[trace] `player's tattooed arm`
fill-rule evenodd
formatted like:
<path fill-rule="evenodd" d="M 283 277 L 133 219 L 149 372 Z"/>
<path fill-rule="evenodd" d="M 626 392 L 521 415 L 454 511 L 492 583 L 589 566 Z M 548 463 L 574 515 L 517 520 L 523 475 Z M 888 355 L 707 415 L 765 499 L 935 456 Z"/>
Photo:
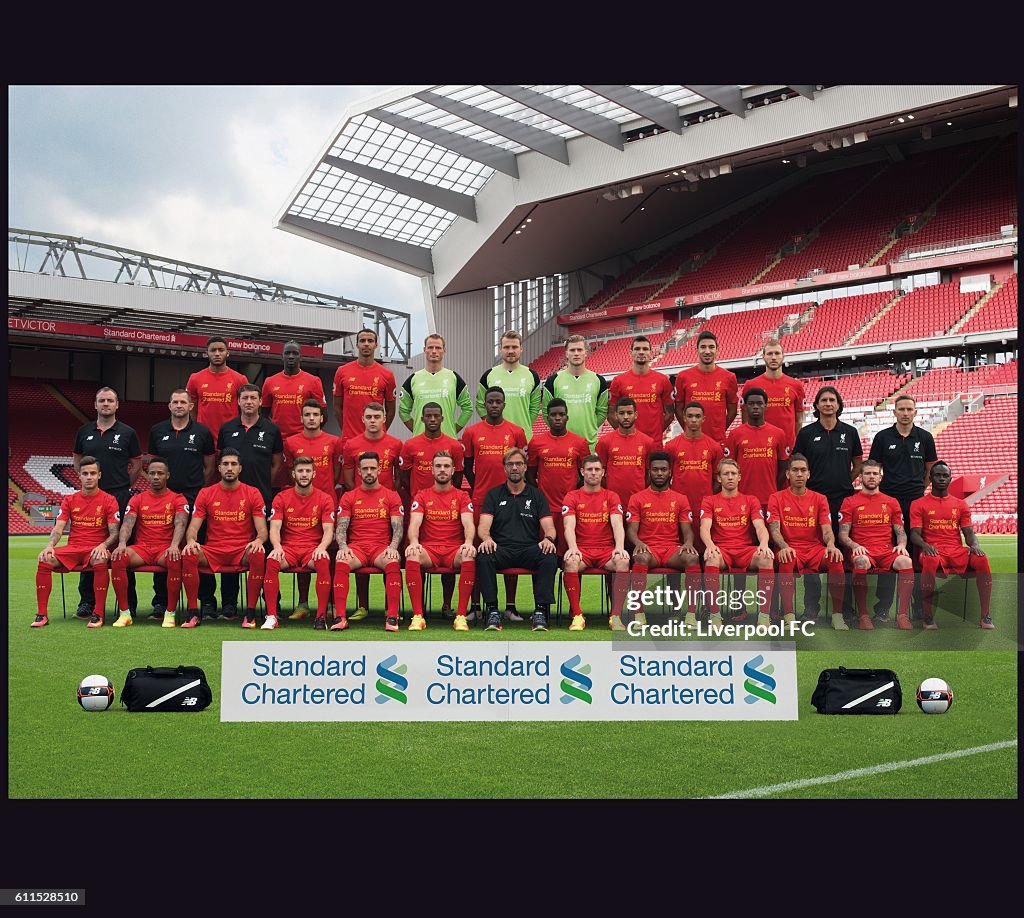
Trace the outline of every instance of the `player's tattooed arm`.
<path fill-rule="evenodd" d="M 845 548 L 852 550 L 855 546 L 855 544 L 850 537 L 851 528 L 851 524 L 845 522 L 840 524 L 838 535 L 838 543 Z"/>
<path fill-rule="evenodd" d="M 126 515 L 120 527 L 118 538 L 118 550 L 126 547 L 131 535 L 134 530 L 137 519 L 136 513 Z"/>
<path fill-rule="evenodd" d="M 390 518 L 391 526 L 392 539 L 389 547 L 397 551 L 398 547 L 402 541 L 404 526 L 402 516 L 393 516 Z"/>
<path fill-rule="evenodd" d="M 112 559 L 118 559 L 127 552 L 127 544 L 135 527 L 137 516 L 134 514 L 127 514 L 120 527 L 117 546 L 112 553 Z"/>
<path fill-rule="evenodd" d="M 340 517 L 337 521 L 337 533 L 336 537 L 339 548 L 344 550 L 347 542 L 347 535 L 351 518 L 349 517 Z"/>
<path fill-rule="evenodd" d="M 894 525 L 893 530 L 896 537 L 896 546 L 899 547 L 906 548 L 907 540 L 907 535 L 905 529 L 900 525 Z"/>
<path fill-rule="evenodd" d="M 786 543 L 781 533 L 781 526 L 779 521 L 771 520 L 768 524 L 769 532 L 773 543 L 779 548 L 783 548 L 787 547 Z"/>

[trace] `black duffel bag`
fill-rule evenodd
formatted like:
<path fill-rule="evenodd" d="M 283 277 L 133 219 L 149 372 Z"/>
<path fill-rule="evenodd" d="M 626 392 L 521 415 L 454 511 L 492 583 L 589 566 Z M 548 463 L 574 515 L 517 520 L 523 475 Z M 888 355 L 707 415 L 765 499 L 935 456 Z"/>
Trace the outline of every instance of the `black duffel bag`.
<path fill-rule="evenodd" d="M 195 666 L 161 667 L 148 666 L 132 669 L 128 674 L 121 695 L 121 702 L 130 712 L 149 711 L 200 711 L 209 706 L 212 700 L 212 693 L 203 670 Z"/>
<path fill-rule="evenodd" d="M 902 706 L 902 692 L 898 677 L 893 671 L 886 669 L 850 669 L 841 667 L 821 671 L 817 685 L 812 695 L 811 702 L 820 714 L 897 714 Z"/>

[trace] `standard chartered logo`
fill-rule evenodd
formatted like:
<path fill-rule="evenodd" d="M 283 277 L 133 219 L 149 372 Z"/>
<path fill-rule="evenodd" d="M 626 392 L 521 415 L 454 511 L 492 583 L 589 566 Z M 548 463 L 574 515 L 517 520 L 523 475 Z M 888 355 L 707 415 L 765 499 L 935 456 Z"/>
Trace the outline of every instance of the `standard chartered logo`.
<path fill-rule="evenodd" d="M 563 694 L 560 698 L 561 703 L 568 704 L 576 700 L 592 705 L 592 697 L 589 690 L 593 687 L 593 681 L 588 677 L 591 670 L 590 664 L 580 665 L 581 657 L 577 654 L 563 662 L 560 666 L 560 671 L 563 678 L 560 684 Z"/>
<path fill-rule="evenodd" d="M 764 662 L 764 657 L 760 654 L 743 664 L 743 674 L 747 677 L 744 681 L 744 688 L 748 693 L 744 698 L 745 703 L 752 704 L 759 699 L 766 701 L 771 704 L 776 704 L 777 699 L 773 691 L 778 683 L 771 675 L 774 671 L 774 664 L 767 664 L 763 669 L 759 669 Z"/>
<path fill-rule="evenodd" d="M 407 671 L 407 664 L 395 665 L 399 658 L 394 654 L 382 660 L 377 664 L 376 671 L 379 678 L 376 683 L 376 689 L 379 694 L 375 698 L 376 704 L 383 704 L 393 700 L 403 704 L 407 704 L 407 697 L 404 690 L 410 685 L 404 675 Z"/>

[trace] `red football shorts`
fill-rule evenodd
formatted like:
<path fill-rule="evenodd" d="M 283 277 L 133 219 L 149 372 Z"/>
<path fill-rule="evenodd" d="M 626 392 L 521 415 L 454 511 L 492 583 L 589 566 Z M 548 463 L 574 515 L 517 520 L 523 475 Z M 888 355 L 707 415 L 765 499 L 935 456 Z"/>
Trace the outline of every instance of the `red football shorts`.
<path fill-rule="evenodd" d="M 652 567 L 668 567 L 668 559 L 676 553 L 679 549 L 679 543 L 653 543 L 647 542 L 647 546 L 652 556 Z"/>
<path fill-rule="evenodd" d="M 867 556 L 871 565 L 868 570 L 881 571 L 891 571 L 898 555 L 896 555 L 894 551 L 890 550 L 886 552 L 873 553 L 869 552 Z M 857 570 L 855 564 L 853 570 Z"/>
<path fill-rule="evenodd" d="M 795 573 L 814 573 L 827 570 L 827 563 L 825 559 L 825 548 L 824 544 L 814 545 L 790 545 L 796 550 Z"/>
<path fill-rule="evenodd" d="M 169 545 L 165 544 L 161 546 L 154 546 L 138 543 L 128 546 L 129 550 L 135 554 L 141 559 L 144 566 L 162 566 L 166 567 L 166 560 L 162 561 L 158 559 L 168 550 Z"/>
<path fill-rule="evenodd" d="M 370 567 L 374 566 L 374 560 L 387 550 L 390 544 L 380 544 L 375 546 L 349 543 L 348 547 L 352 553 L 360 562 L 359 566 L 364 567 Z"/>
<path fill-rule="evenodd" d="M 82 548 L 65 545 L 65 546 L 55 548 L 54 552 L 61 567 L 68 571 L 78 567 L 91 567 L 90 557 L 93 548 Z"/>
<path fill-rule="evenodd" d="M 582 555 L 582 567 L 603 568 L 611 561 L 614 546 L 608 547 L 590 547 L 577 545 Z"/>
<path fill-rule="evenodd" d="M 281 566 L 290 568 L 301 567 L 308 567 L 314 551 L 319 543 L 317 545 L 307 546 L 290 546 L 282 544 L 282 549 L 285 556 L 285 564 Z"/>
<path fill-rule="evenodd" d="M 429 557 L 433 566 L 437 568 L 455 568 L 454 564 L 455 556 L 461 547 L 462 543 L 454 545 L 448 544 L 434 544 L 429 546 L 421 543 L 421 546 L 425 551 Z"/>
<path fill-rule="evenodd" d="M 938 556 L 938 569 L 948 574 L 957 574 L 963 576 L 966 574 L 970 555 L 969 550 L 966 546 L 953 551 L 941 552 Z M 925 557 L 922 553 L 921 558 Z"/>
<path fill-rule="evenodd" d="M 724 548 L 719 546 L 726 569 L 740 570 L 744 571 L 750 569 L 754 554 L 757 550 L 757 546 L 744 546 L 733 548 Z"/>
<path fill-rule="evenodd" d="M 245 546 L 236 549 L 206 544 L 201 546 L 202 552 L 207 560 L 207 567 L 212 573 L 217 573 L 225 568 L 232 567 L 247 566 L 247 561 L 243 561 Z"/>

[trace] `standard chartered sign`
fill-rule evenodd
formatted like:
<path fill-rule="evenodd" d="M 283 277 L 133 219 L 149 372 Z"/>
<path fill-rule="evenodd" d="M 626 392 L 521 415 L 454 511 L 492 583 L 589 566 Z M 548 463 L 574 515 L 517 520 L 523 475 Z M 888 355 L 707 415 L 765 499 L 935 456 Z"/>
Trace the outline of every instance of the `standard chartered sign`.
<path fill-rule="evenodd" d="M 221 720 L 226 721 L 355 721 L 626 720 L 797 720 L 796 650 L 791 646 L 746 644 L 729 647 L 682 642 L 628 643 L 566 641 L 543 644 L 475 642 L 351 642 L 331 644 L 308 642 L 223 642 L 222 651 Z"/>

